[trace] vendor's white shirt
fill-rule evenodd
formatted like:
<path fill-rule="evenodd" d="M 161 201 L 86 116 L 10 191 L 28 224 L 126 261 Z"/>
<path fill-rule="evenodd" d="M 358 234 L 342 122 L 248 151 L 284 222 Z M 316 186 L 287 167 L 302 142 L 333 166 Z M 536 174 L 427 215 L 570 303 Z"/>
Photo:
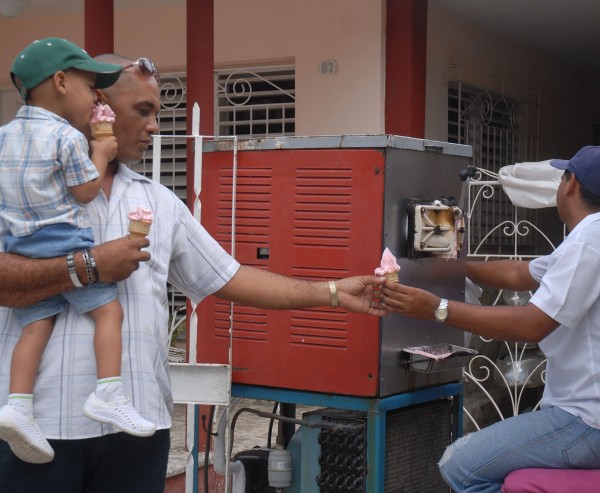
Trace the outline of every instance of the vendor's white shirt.
<path fill-rule="evenodd" d="M 118 284 L 120 301 L 124 309 L 122 371 L 125 393 L 132 398 L 133 405 L 143 417 L 156 423 L 158 429 L 170 428 L 172 405 L 168 360 L 168 312 L 167 281 L 173 284 L 196 303 L 224 286 L 238 270 L 239 264 L 225 252 L 190 213 L 186 206 L 168 189 L 121 166 L 114 180 L 109 202 L 102 193 L 88 207 L 97 244 L 127 235 L 128 213 L 140 206 L 153 210 L 155 218 L 149 235 L 151 260 L 140 265 L 130 278 Z M 109 425 L 103 425 L 84 416 L 82 411 L 85 400 L 95 387 L 96 371 L 93 343 L 94 324 L 88 315 L 80 316 L 70 309 L 66 314 L 58 316 L 52 336 L 44 353 L 34 392 L 34 415 L 48 439 L 75 439 L 99 436 L 116 431 Z M 5 403 L 8 395 L 11 354 L 21 332 L 13 322 L 11 309 L 0 308 L 0 403 Z M 0 239 L 5 233 L 5 227 L 0 223 Z"/>
<path fill-rule="evenodd" d="M 561 325 L 540 342 L 539 346 L 548 358 L 546 370 L 546 384 L 542 401 L 542 407 L 556 406 L 579 417 L 590 426 L 600 429 L 600 212 L 586 217 L 578 224 L 559 247 L 550 255 L 533 260 L 530 264 L 530 274 L 541 284 L 530 301 Z"/>

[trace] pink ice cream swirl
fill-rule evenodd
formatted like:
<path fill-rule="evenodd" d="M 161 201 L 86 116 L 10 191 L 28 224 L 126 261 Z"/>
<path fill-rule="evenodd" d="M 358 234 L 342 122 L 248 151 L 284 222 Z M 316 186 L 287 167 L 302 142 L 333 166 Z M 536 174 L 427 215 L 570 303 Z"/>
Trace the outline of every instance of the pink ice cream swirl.
<path fill-rule="evenodd" d="M 153 222 L 153 212 L 140 206 L 138 206 L 136 210 L 128 213 L 128 216 L 130 220 L 138 221 L 142 222 L 151 223 Z"/>
<path fill-rule="evenodd" d="M 380 267 L 375 269 L 375 275 L 380 276 L 384 276 L 387 274 L 394 273 L 400 271 L 400 267 L 397 262 L 395 257 L 386 246 L 381 259 Z"/>
<path fill-rule="evenodd" d="M 95 107 L 93 108 L 90 123 L 105 122 L 110 123 L 114 123 L 115 119 L 115 114 L 112 110 L 109 105 L 101 103 L 97 103 Z"/>

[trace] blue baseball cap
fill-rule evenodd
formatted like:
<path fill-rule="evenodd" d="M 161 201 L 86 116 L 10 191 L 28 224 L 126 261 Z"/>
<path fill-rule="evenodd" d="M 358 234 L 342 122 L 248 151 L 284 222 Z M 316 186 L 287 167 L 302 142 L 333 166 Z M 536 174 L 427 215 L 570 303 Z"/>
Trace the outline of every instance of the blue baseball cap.
<path fill-rule="evenodd" d="M 557 169 L 567 170 L 575 174 L 577 179 L 585 189 L 595 195 L 600 196 L 600 147 L 596 146 L 586 146 L 579 150 L 574 157 L 569 160 L 561 160 L 559 159 L 551 160 L 550 164 Z"/>

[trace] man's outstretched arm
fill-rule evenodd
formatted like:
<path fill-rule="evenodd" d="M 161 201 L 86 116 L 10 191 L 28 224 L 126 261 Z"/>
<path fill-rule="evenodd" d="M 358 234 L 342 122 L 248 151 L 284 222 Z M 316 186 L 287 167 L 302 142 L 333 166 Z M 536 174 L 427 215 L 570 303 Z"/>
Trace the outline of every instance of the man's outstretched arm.
<path fill-rule="evenodd" d="M 68 273 L 66 257 L 62 257 L 46 259 L 31 259 L 7 253 L 0 253 L 0 305 L 11 307 L 25 306 L 42 300 L 48 297 L 75 288 Z M 128 277 L 139 267 L 139 263 L 150 259 L 150 253 L 140 250 L 148 246 L 149 242 L 146 238 L 132 239 L 126 237 L 102 244 L 93 248 L 92 252 L 96 262 L 100 280 L 107 282 L 114 282 L 122 280 Z M 83 284 L 87 283 L 86 269 L 81 252 L 77 252 L 74 257 L 77 276 Z"/>

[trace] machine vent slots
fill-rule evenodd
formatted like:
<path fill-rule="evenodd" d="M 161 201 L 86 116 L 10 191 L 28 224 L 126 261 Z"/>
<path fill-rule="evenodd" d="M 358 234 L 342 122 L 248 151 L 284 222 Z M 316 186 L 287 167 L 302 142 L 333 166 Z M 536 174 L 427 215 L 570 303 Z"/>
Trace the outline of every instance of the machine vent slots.
<path fill-rule="evenodd" d="M 263 312 L 245 307 L 240 305 L 235 305 L 234 312 L 234 339 L 244 339 L 260 341 L 265 341 L 267 337 L 267 323 L 266 316 Z M 217 304 L 214 323 L 216 337 L 229 338 L 230 310 L 230 304 L 219 300 Z"/>
<path fill-rule="evenodd" d="M 350 244 L 350 222 L 352 179 L 352 168 L 306 168 L 298 167 L 296 175 L 294 222 L 294 245 L 299 246 L 313 246 L 335 248 L 348 248 Z"/>
<path fill-rule="evenodd" d="M 271 215 L 272 191 L 272 169 L 268 168 L 238 169 L 237 185 L 236 224 L 236 243 L 261 244 L 268 246 L 270 239 L 269 219 Z M 223 170 L 219 182 L 218 207 L 218 223 L 217 240 L 222 244 L 230 244 L 231 236 L 232 172 L 232 168 Z"/>
<path fill-rule="evenodd" d="M 291 344 L 296 344 L 328 347 L 333 348 L 346 348 L 348 343 L 347 318 L 347 313 L 343 312 L 333 312 L 328 309 L 307 309 L 303 310 L 293 310 L 292 315 L 290 333 L 290 340 Z"/>

